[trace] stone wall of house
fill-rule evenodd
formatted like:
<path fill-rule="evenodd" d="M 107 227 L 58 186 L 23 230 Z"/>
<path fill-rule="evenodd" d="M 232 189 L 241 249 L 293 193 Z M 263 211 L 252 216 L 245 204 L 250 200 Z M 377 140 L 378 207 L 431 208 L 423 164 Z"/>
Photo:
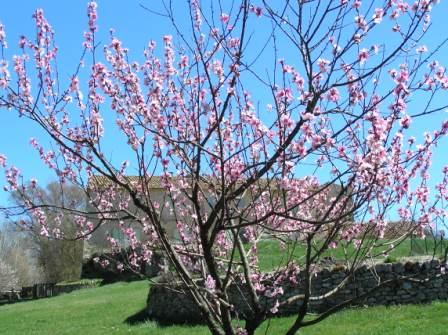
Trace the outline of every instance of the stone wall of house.
<path fill-rule="evenodd" d="M 347 300 L 358 297 L 373 289 L 368 296 L 356 300 L 350 305 L 382 305 L 420 303 L 429 302 L 435 300 L 444 300 L 448 298 L 448 275 L 443 274 L 439 260 L 433 260 L 421 263 L 412 263 L 378 264 L 374 266 L 361 266 L 346 282 L 338 291 L 328 297 L 312 301 L 310 305 L 310 312 L 322 312 Z M 204 320 L 189 296 L 184 293 L 181 286 L 153 285 L 148 296 L 147 312 L 149 317 L 162 323 L 200 323 Z M 347 276 L 347 270 L 342 267 L 331 269 L 323 269 L 312 278 L 312 296 L 321 296 L 338 286 Z M 303 278 L 299 274 L 295 284 L 286 279 L 279 285 L 283 288 L 284 294 L 276 297 L 280 304 L 277 315 L 288 315 L 296 313 L 302 302 L 300 299 L 287 303 L 287 299 L 297 295 L 303 293 Z M 230 289 L 230 298 L 240 318 L 250 317 L 251 311 L 247 303 L 249 297 L 243 288 L 232 285 Z M 267 311 L 272 307 L 275 301 L 271 298 L 263 297 L 261 300 Z M 389 280 L 393 281 L 388 285 L 378 288 L 378 284 Z"/>
<path fill-rule="evenodd" d="M 166 259 L 160 252 L 154 252 L 149 262 L 139 262 L 140 268 L 131 269 L 129 265 L 129 255 L 135 252 L 139 254 L 141 249 L 132 250 L 130 249 L 122 249 L 121 251 L 114 254 L 109 252 L 99 253 L 94 253 L 88 258 L 84 259 L 82 269 L 82 278 L 87 278 L 96 279 L 101 278 L 106 283 L 121 281 L 141 280 L 143 278 L 152 278 L 158 276 L 159 274 L 167 271 L 168 264 Z M 124 267 L 120 271 L 118 268 L 118 264 L 124 264 Z"/>

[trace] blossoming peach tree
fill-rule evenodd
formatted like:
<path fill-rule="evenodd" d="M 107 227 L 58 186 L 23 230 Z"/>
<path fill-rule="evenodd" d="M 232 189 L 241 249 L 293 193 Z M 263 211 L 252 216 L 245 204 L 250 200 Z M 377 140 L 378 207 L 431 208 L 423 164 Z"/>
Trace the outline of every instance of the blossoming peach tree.
<path fill-rule="evenodd" d="M 448 86 L 447 72 L 423 42 L 430 25 L 430 14 L 437 1 L 426 0 L 338 1 L 191 1 L 184 3 L 164 2 L 164 14 L 148 9 L 148 15 L 159 15 L 170 22 L 175 34 L 163 36 L 160 47 L 150 40 L 143 52 L 144 59 L 138 63 L 113 31 L 106 45 L 99 45 L 96 2 L 88 2 L 88 19 L 80 64 L 75 64 L 69 81 L 59 77 L 56 65 L 58 53 L 53 30 L 40 8 L 33 13 L 37 36 L 19 38 L 20 55 L 8 55 L 5 28 L 0 23 L 0 106 L 3 112 L 12 109 L 44 131 L 48 139 L 31 139 L 30 143 L 60 182 L 83 186 L 89 199 L 89 210 L 83 211 L 62 202 L 58 205 L 39 202 L 36 180 L 26 181 L 19 169 L 2 154 L 0 159 L 6 178 L 5 191 L 23 195 L 23 206 L 3 209 L 7 216 L 32 214 L 41 233 L 51 238 L 65 238 L 58 225 L 69 215 L 77 228 L 79 238 L 87 238 L 102 225 L 116 224 L 130 241 L 130 263 L 134 266 L 150 260 L 154 252 L 163 252 L 174 274 L 196 304 L 212 334 L 251 334 L 284 305 L 282 282 L 302 286 L 301 305 L 287 333 L 291 334 L 319 321 L 350 302 L 334 306 L 320 314 L 308 317 L 310 301 L 334 294 L 341 286 L 320 296 L 312 290 L 313 277 L 331 248 L 345 250 L 346 278 L 350 278 L 366 258 L 388 252 L 411 234 L 424 235 L 430 228 L 442 223 L 446 215 L 448 167 L 443 168 L 441 180 L 431 181 L 429 174 L 434 149 L 448 132 L 448 121 L 434 122 L 445 109 L 442 98 Z M 265 274 L 260 269 L 262 243 L 278 243 L 283 250 L 281 260 Z M 129 145 L 119 165 L 104 149 L 109 135 Z M 228 291 L 237 285 L 251 311 L 240 316 Z M 403 222 L 401 234 L 393 239 L 383 239 L 391 216 Z M 156 177 L 163 189 L 162 201 L 155 196 L 150 184 Z M 162 217 L 167 211 L 174 222 L 174 232 L 169 233 Z M 189 14 L 188 25 L 176 16 L 176 7 Z M 421 137 L 416 123 L 434 126 Z M 49 223 L 49 211 L 57 212 L 57 220 Z M 112 248 L 118 248 L 118 241 L 107 235 Z M 116 122 L 104 131 L 111 118 Z M 294 249 L 304 250 L 299 256 Z"/>

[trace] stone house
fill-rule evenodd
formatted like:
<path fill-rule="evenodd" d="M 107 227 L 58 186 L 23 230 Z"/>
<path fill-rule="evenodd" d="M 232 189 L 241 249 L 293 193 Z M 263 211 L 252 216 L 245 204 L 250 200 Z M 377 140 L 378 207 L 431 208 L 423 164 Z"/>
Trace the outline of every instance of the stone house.
<path fill-rule="evenodd" d="M 116 222 L 106 222 L 93 233 L 86 247 L 96 250 L 106 250 L 109 246 L 105 237 L 109 235 L 119 242 L 124 247 L 128 246 L 128 242 L 125 237 L 121 229 Z M 151 201 L 159 204 L 172 203 L 166 193 L 161 176 L 153 176 L 148 179 L 147 188 L 150 193 Z M 178 238 L 176 226 L 176 220 L 171 206 L 165 207 L 161 210 L 161 219 L 169 236 L 174 239 Z M 204 201 L 209 204 L 202 208 L 212 207 L 216 202 L 219 193 L 212 190 L 214 186 L 215 181 L 209 177 L 204 177 L 204 181 L 200 184 L 202 189 L 211 191 L 204 191 L 205 195 Z M 89 191 L 106 189 L 110 185 L 110 181 L 106 177 L 100 176 L 96 176 L 89 181 L 88 187 Z M 265 180 L 260 180 L 258 186 L 265 188 L 274 193 L 280 191 L 280 183 L 275 180 L 268 182 Z M 234 205 L 240 208 L 243 208 L 252 201 L 250 192 L 245 192 L 242 196 L 234 201 Z M 132 221 L 124 222 L 125 227 L 133 227 L 138 239 L 144 238 L 141 226 Z M 337 195 L 341 188 L 337 184 L 332 184 L 328 193 L 329 198 Z M 139 183 L 140 179 L 138 176 L 128 176 L 127 179 L 130 183 Z"/>

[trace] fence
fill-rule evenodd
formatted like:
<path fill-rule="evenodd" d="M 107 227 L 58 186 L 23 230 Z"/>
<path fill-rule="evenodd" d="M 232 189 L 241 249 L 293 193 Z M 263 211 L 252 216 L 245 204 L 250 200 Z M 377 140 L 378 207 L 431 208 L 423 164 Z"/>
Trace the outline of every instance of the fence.
<path fill-rule="evenodd" d="M 59 285 L 52 283 L 42 283 L 27 287 L 22 287 L 21 290 L 12 290 L 0 292 L 0 305 L 8 303 L 12 303 L 22 301 L 31 300 L 50 297 L 56 296 L 63 293 L 68 293 L 79 289 L 88 288 L 96 286 L 96 284 L 87 284 L 89 283 Z"/>

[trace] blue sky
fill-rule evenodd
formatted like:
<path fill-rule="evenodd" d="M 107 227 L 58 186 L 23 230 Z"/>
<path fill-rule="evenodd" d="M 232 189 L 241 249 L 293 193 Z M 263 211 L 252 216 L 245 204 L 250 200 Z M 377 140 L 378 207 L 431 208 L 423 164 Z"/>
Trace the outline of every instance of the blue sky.
<path fill-rule="evenodd" d="M 48 20 L 56 32 L 56 41 L 59 48 L 59 75 L 68 79 L 76 66 L 82 51 L 83 32 L 87 29 L 86 2 L 81 0 L 71 1 L 41 0 L 32 1 L 2 0 L 1 5 L 0 20 L 5 26 L 9 45 L 8 58 L 17 52 L 16 45 L 20 35 L 33 36 L 34 30 L 33 21 L 30 17 L 36 8 L 43 8 Z M 162 1 L 154 0 L 130 0 L 126 1 L 110 0 L 99 0 L 98 5 L 99 19 L 98 24 L 104 38 L 100 43 L 105 44 L 107 40 L 107 32 L 110 28 L 114 28 L 118 36 L 130 50 L 131 54 L 137 60 L 141 59 L 142 50 L 149 40 L 154 39 L 160 43 L 162 35 L 173 33 L 167 20 L 161 17 L 149 13 L 140 7 L 140 3 L 159 12 Z M 8 162 L 20 168 L 26 179 L 36 177 L 42 185 L 50 181 L 54 178 L 40 162 L 37 154 L 29 144 L 29 139 L 42 137 L 42 132 L 25 119 L 19 119 L 14 112 L 0 110 L 0 153 L 4 153 L 8 158 Z M 448 12 L 448 2 L 442 1 L 433 14 L 433 28 L 424 43 L 430 46 L 436 44 L 448 36 L 446 28 L 446 16 Z M 436 151 L 433 169 L 433 174 L 437 174 L 443 165 L 448 163 L 448 149 L 446 139 Z M 444 113 L 419 124 L 418 130 L 422 131 L 427 128 L 433 128 L 442 119 L 448 118 L 448 113 Z M 127 157 L 120 157 L 122 152 L 120 146 L 110 141 L 110 154 L 123 160 Z M 448 51 L 446 47 L 440 51 L 439 58 L 443 63 L 448 64 Z M 0 206 L 7 203 L 8 195 L 0 189 Z M 0 174 L 0 185 L 4 185 L 4 175 Z M 187 15 L 178 15 L 180 20 L 187 20 Z M 280 45 L 280 50 L 287 50 L 286 45 Z M 174 0 L 175 6 L 182 1 Z M 257 95 L 253 92 L 254 100 Z M 422 136 L 417 132 L 415 136 Z M 181 11 L 180 7 L 175 9 Z"/>
<path fill-rule="evenodd" d="M 30 38 L 34 36 L 34 23 L 31 16 L 36 8 L 44 9 L 45 16 L 52 26 L 56 33 L 56 42 L 59 48 L 58 65 L 60 77 L 68 79 L 76 67 L 80 58 L 82 50 L 83 32 L 87 30 L 86 1 L 63 1 L 49 0 L 20 2 L 16 1 L 2 0 L 0 14 L 0 21 L 5 27 L 8 41 L 7 58 L 11 59 L 12 55 L 20 53 L 16 46 L 19 36 L 24 35 Z M 98 25 L 104 39 L 99 42 L 103 44 L 108 42 L 108 30 L 113 27 L 135 57 L 141 58 L 143 49 L 149 40 L 154 39 L 160 43 L 162 36 L 167 33 L 172 33 L 168 22 L 164 19 L 149 13 L 140 7 L 140 3 L 158 9 L 152 1 L 114 1 L 98 1 L 99 9 L 99 16 Z M 18 166 L 26 179 L 34 177 L 38 179 L 40 184 L 44 185 L 54 179 L 54 175 L 50 173 L 41 163 L 37 153 L 29 144 L 29 139 L 33 137 L 38 139 L 43 137 L 43 132 L 29 121 L 23 118 L 18 118 L 16 112 L 12 111 L 0 110 L 0 153 L 6 154 L 9 163 Z M 8 194 L 1 189 L 0 194 L 0 206 L 7 204 Z M 5 183 L 4 174 L 0 173 L 0 184 L 2 188 Z"/>

